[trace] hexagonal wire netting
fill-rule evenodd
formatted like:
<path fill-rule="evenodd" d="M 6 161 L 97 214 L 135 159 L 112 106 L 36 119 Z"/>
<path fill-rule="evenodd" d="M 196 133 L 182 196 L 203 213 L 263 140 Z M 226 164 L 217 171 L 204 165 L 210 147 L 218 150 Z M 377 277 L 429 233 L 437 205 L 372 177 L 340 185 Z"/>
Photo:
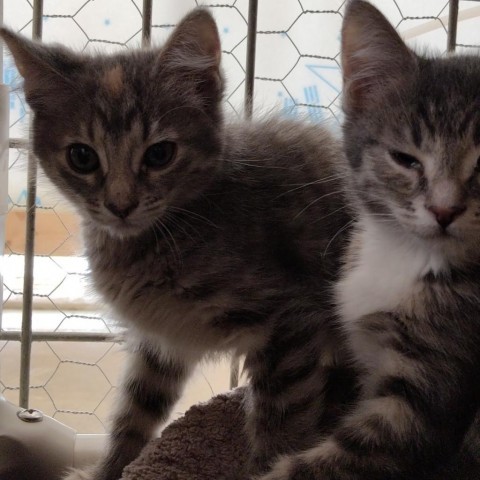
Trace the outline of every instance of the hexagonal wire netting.
<path fill-rule="evenodd" d="M 76 215 L 40 172 L 36 197 L 36 222 L 33 289 L 33 330 L 37 340 L 54 332 L 69 334 L 69 341 L 33 341 L 29 386 L 30 404 L 83 432 L 103 432 L 123 357 L 120 346 L 109 336 L 117 331 L 112 320 L 106 317 L 85 284 L 86 263 L 82 257 Z M 320 121 L 331 119 L 334 125 L 341 122 L 340 96 L 341 78 L 339 59 L 340 42 L 339 37 L 344 0 L 260 0 L 257 15 L 254 111 L 256 115 L 279 111 L 285 115 Z M 11 145 L 9 165 L 9 194 L 4 265 L 4 298 L 0 337 L 0 392 L 15 404 L 19 401 L 20 343 L 17 336 L 21 326 L 24 285 L 25 233 L 27 190 L 27 157 L 24 140 L 28 139 L 28 113 L 21 90 L 14 90 L 10 96 L 10 129 Z M 78 50 L 112 51 L 140 46 L 142 39 L 142 20 L 143 2 L 139 0 L 44 0 L 42 24 L 44 42 L 59 42 Z M 226 110 L 232 116 L 244 114 L 247 38 L 248 0 L 226 0 L 208 3 L 217 20 L 222 41 L 224 69 L 227 81 Z M 448 0 L 372 0 L 396 26 L 408 43 L 423 48 L 427 46 L 446 52 L 449 6 Z M 154 44 L 161 43 L 184 13 L 202 2 L 191 0 L 154 0 L 151 15 L 151 37 Z M 459 5 L 457 47 L 466 50 L 477 49 L 480 6 L 472 1 L 460 1 Z M 4 0 L 4 23 L 27 36 L 32 36 L 33 16 L 33 0 Z M 10 57 L 4 56 L 4 83 L 13 86 L 18 85 L 18 74 Z M 106 337 L 104 342 L 71 342 L 75 335 L 90 332 Z"/>

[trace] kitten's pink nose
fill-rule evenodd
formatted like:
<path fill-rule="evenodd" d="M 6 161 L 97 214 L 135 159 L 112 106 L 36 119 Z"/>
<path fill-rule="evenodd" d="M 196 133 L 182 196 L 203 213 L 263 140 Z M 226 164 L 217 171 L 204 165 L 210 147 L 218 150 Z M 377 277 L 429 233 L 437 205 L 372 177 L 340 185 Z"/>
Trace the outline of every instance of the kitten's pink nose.
<path fill-rule="evenodd" d="M 124 219 L 138 206 L 138 202 L 139 201 L 128 204 L 122 205 L 118 205 L 112 202 L 105 202 L 105 205 L 113 214 L 122 219 Z"/>
<path fill-rule="evenodd" d="M 438 224 L 444 229 L 445 229 L 459 216 L 466 210 L 465 206 L 442 207 L 434 206 L 430 206 L 426 208 L 434 214 Z"/>

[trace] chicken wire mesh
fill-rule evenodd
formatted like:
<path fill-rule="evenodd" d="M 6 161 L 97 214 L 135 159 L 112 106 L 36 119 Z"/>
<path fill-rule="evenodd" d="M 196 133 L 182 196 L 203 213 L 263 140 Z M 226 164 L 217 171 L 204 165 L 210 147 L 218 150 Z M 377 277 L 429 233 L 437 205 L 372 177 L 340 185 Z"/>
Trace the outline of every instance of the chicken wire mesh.
<path fill-rule="evenodd" d="M 97 333 L 105 342 L 33 341 L 29 388 L 31 405 L 85 433 L 103 432 L 113 400 L 123 354 L 120 345 L 112 340 L 111 335 L 118 332 L 112 319 L 105 315 L 85 281 L 87 266 L 82 256 L 77 217 L 49 182 L 40 175 L 35 203 L 36 213 L 32 327 L 35 334 L 58 332 L 65 334 Z M 259 115 L 273 111 L 294 117 L 305 117 L 313 121 L 331 120 L 333 125 L 341 122 L 340 31 L 344 0 L 259 0 L 257 16 L 254 111 Z M 14 403 L 18 403 L 20 386 L 20 343 L 7 335 L 20 330 L 22 313 L 25 251 L 25 229 L 27 189 L 27 153 L 22 140 L 28 137 L 28 111 L 21 91 L 15 89 L 10 96 L 10 129 L 11 145 L 9 161 L 9 191 L 5 251 L 3 266 L 4 281 L 3 314 L 0 324 L 2 335 L 0 342 L 0 392 Z M 143 2 L 139 0 L 44 0 L 42 22 L 44 42 L 58 42 L 80 51 L 113 51 L 141 46 Z M 222 42 L 224 70 L 227 82 L 225 101 L 227 113 L 233 116 L 242 116 L 244 112 L 249 0 L 224 0 L 208 3 L 217 21 Z M 372 2 L 389 18 L 410 45 L 446 52 L 450 2 L 444 0 L 377 0 Z M 161 44 L 184 13 L 202 2 L 191 0 L 153 0 L 151 14 L 151 38 L 153 44 Z M 460 1 L 458 14 L 457 49 L 472 51 L 480 47 L 477 35 L 480 18 L 480 6 L 474 1 Z M 33 2 L 26 0 L 4 0 L 4 24 L 27 36 L 32 36 Z M 4 56 L 4 83 L 11 86 L 18 85 L 18 74 L 10 57 Z M 194 381 L 206 382 L 219 375 L 225 377 L 224 388 L 228 387 L 228 371 L 200 371 Z"/>

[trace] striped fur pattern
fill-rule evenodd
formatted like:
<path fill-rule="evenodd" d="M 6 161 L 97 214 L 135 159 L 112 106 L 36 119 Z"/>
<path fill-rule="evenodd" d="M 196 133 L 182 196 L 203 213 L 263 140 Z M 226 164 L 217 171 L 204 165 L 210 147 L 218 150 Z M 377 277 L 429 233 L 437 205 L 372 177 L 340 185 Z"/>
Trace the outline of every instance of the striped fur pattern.
<path fill-rule="evenodd" d="M 344 128 L 349 173 L 347 191 L 357 215 L 342 275 L 335 288 L 338 312 L 354 358 L 361 370 L 359 400 L 334 430 L 314 447 L 298 455 L 282 458 L 262 480 L 406 480 L 427 479 L 472 480 L 480 478 L 480 385 L 478 378 L 480 371 L 480 226 L 480 58 L 476 56 L 429 58 L 416 55 L 408 48 L 380 12 L 363 0 L 351 0 L 347 7 L 342 32 L 342 63 L 344 70 L 346 124 Z"/>
<path fill-rule="evenodd" d="M 246 355 L 246 369 L 251 381 L 247 427 L 253 446 L 251 471 L 264 471 L 275 456 L 315 445 L 321 435 L 330 431 L 346 405 L 354 385 L 351 369 L 343 358 L 344 345 L 332 315 L 331 287 L 339 270 L 339 255 L 351 218 L 346 210 L 336 165 L 342 155 L 338 144 L 325 129 L 273 118 L 253 123 L 224 123 L 221 110 L 223 80 L 219 69 L 220 49 L 216 25 L 207 10 L 196 9 L 181 22 L 164 47 L 111 55 L 81 56 L 58 46 L 44 46 L 26 40 L 3 28 L 1 32 L 23 76 L 26 97 L 34 112 L 34 149 L 46 174 L 72 202 L 82 217 L 85 244 L 94 288 L 128 329 L 127 340 L 131 354 L 113 421 L 108 454 L 92 474 L 72 474 L 70 478 L 119 479 L 124 466 L 136 456 L 157 425 L 167 418 L 195 364 L 207 356 L 223 351 Z"/>

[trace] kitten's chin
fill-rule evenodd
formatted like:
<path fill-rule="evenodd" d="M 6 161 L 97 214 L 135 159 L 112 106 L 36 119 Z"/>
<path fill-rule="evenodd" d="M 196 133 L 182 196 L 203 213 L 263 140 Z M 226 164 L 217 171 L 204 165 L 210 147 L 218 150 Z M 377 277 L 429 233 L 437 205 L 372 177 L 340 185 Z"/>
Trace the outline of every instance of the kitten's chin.
<path fill-rule="evenodd" d="M 460 229 L 454 227 L 450 227 L 445 230 L 439 227 L 436 226 L 432 227 L 415 229 L 413 233 L 424 240 L 434 242 L 440 245 L 447 244 L 463 243 L 468 240 L 468 236 Z"/>
<path fill-rule="evenodd" d="M 451 248 L 456 246 L 461 240 L 455 233 L 448 230 L 444 230 L 440 228 L 433 227 L 431 228 L 418 228 L 410 231 L 410 235 L 411 234 L 419 239 L 423 242 L 430 245 L 433 248 L 439 248 L 443 250 Z"/>
<path fill-rule="evenodd" d="M 422 242 L 430 250 L 439 252 L 447 260 L 453 264 L 461 264 L 477 255 L 478 247 L 475 240 L 478 236 L 472 236 L 472 232 L 466 232 L 459 228 L 451 227 L 446 230 L 434 228 L 427 228 L 410 231 L 411 234 Z"/>
<path fill-rule="evenodd" d="M 113 224 L 97 222 L 97 226 L 104 231 L 110 236 L 119 239 L 125 239 L 134 237 L 139 235 L 145 231 L 145 226 L 140 226 L 128 221 L 124 221 Z"/>

